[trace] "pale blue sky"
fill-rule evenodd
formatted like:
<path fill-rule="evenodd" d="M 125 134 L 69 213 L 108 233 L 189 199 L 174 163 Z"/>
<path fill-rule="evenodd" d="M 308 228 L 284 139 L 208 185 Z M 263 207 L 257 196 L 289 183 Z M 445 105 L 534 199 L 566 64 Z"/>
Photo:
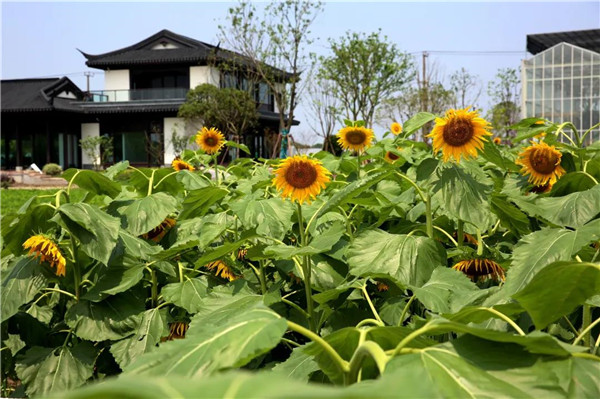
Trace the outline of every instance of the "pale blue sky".
<path fill-rule="evenodd" d="M 518 68 L 522 59 L 531 56 L 526 53 L 526 34 L 600 28 L 600 1 L 576 2 L 491 2 L 485 1 L 457 2 L 424 2 L 326 2 L 312 30 L 316 41 L 310 50 L 319 53 L 326 53 L 327 39 L 341 37 L 347 30 L 370 33 L 380 28 L 398 47 L 419 57 L 421 51 L 455 51 L 459 54 L 432 53 L 429 61 L 435 61 L 443 73 L 449 74 L 463 66 L 476 75 L 486 84 L 493 78 L 498 68 Z M 8 79 L 68 75 L 80 88 L 85 89 L 85 59 L 75 48 L 93 54 L 115 50 L 138 42 L 162 29 L 167 29 L 202 41 L 217 44 L 217 24 L 224 24 L 230 2 L 185 2 L 181 3 L 141 2 L 126 3 L 112 2 L 95 3 L 91 2 L 2 2 L 2 79 Z M 94 70 L 96 74 L 92 80 L 91 89 L 100 90 L 104 87 L 102 71 Z M 460 53 L 466 51 L 515 51 L 519 53 L 475 55 Z M 487 109 L 489 105 L 486 96 L 480 101 L 483 109 Z M 298 130 L 310 130 L 305 122 Z M 302 122 L 305 117 L 302 112 L 298 116 Z"/>

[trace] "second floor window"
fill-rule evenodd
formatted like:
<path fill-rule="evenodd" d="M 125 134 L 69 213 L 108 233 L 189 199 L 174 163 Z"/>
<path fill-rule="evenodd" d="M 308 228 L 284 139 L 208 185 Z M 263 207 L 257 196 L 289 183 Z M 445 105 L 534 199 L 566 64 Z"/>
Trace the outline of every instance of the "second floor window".
<path fill-rule="evenodd" d="M 269 105 L 271 109 L 274 102 L 273 96 L 267 84 L 262 82 L 256 83 L 249 80 L 240 73 L 222 72 L 221 76 L 220 85 L 221 88 L 234 88 L 240 90 L 245 90 L 249 92 L 252 97 L 258 104 L 265 105 Z"/>

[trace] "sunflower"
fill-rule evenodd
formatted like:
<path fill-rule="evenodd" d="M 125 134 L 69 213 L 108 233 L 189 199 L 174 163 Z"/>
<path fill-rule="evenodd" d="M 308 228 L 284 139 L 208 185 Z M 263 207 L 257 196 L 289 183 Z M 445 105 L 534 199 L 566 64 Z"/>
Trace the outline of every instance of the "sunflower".
<path fill-rule="evenodd" d="M 378 281 L 376 284 L 377 290 L 380 292 L 387 291 L 389 290 L 389 286 L 386 283 Z"/>
<path fill-rule="evenodd" d="M 182 322 L 174 322 L 169 324 L 169 331 L 170 331 L 168 336 L 161 339 L 161 342 L 174 340 L 175 339 L 181 339 L 185 338 L 186 333 L 189 326 L 188 323 Z"/>
<path fill-rule="evenodd" d="M 400 134 L 402 131 L 402 127 L 399 123 L 395 122 L 391 124 L 390 129 L 393 134 L 396 135 Z"/>
<path fill-rule="evenodd" d="M 552 184 L 548 183 L 544 184 L 546 185 L 534 186 L 527 192 L 531 193 L 535 193 L 539 194 L 546 193 L 550 192 L 553 186 Z"/>
<path fill-rule="evenodd" d="M 142 235 L 143 238 L 151 240 L 155 242 L 160 242 L 166 234 L 176 223 L 175 219 L 167 218 L 156 227 L 150 231 Z"/>
<path fill-rule="evenodd" d="M 230 281 L 235 280 L 240 277 L 236 275 L 231 267 L 221 260 L 216 260 L 205 265 L 206 268 L 211 271 L 215 271 L 215 275 Z"/>
<path fill-rule="evenodd" d="M 460 110 L 449 109 L 443 118 L 436 118 L 436 122 L 435 126 L 430 134 L 425 137 L 433 137 L 433 144 L 434 152 L 436 153 L 442 150 L 444 162 L 447 162 L 451 156 L 459 163 L 461 156 L 466 159 L 477 156 L 477 150 L 483 148 L 483 142 L 488 140 L 484 137 L 493 135 L 486 129 L 489 129 L 489 123 L 480 117 L 477 111 L 471 111 L 467 108 Z"/>
<path fill-rule="evenodd" d="M 528 181 L 537 186 L 543 186 L 547 184 L 553 185 L 560 177 L 566 173 L 564 169 L 560 166 L 562 155 L 560 151 L 556 150 L 554 146 L 550 146 L 543 142 L 538 143 L 532 142 L 532 144 L 519 154 L 519 158 L 516 160 L 516 164 L 522 166 L 521 173 L 524 175 L 530 175 Z"/>
<path fill-rule="evenodd" d="M 57 245 L 51 240 L 42 235 L 34 235 L 27 239 L 23 244 L 24 249 L 29 249 L 28 255 L 34 255 L 35 258 L 40 257 L 40 263 L 46 261 L 50 264 L 51 267 L 56 267 L 55 275 L 60 276 L 65 276 L 66 272 L 66 261 L 64 257 L 61 253 Z"/>
<path fill-rule="evenodd" d="M 217 129 L 213 127 L 209 129 L 204 126 L 200 132 L 199 130 L 196 138 L 196 142 L 200 147 L 204 151 L 208 154 L 214 154 L 218 152 L 225 143 L 224 135 Z"/>
<path fill-rule="evenodd" d="M 273 184 L 278 190 L 282 190 L 282 198 L 288 197 L 300 203 L 306 202 L 310 203 L 321 191 L 330 180 L 329 171 L 323 167 L 320 161 L 314 159 L 310 159 L 306 156 L 293 156 L 281 161 L 276 170 L 273 180 Z"/>
<path fill-rule="evenodd" d="M 385 161 L 390 162 L 388 163 L 393 163 L 400 159 L 400 156 L 395 153 L 391 151 L 387 151 L 384 157 Z"/>
<path fill-rule="evenodd" d="M 504 271 L 500 265 L 494 261 L 489 259 L 469 259 L 467 260 L 463 260 L 455 264 L 452 268 L 464 273 L 474 281 L 481 280 L 487 277 L 497 281 L 500 280 L 505 281 Z"/>
<path fill-rule="evenodd" d="M 175 158 L 172 163 L 172 168 L 177 171 L 185 170 L 194 171 L 195 169 L 192 165 L 184 161 L 179 158 Z"/>
<path fill-rule="evenodd" d="M 501 138 L 497 137 L 494 137 L 493 141 L 495 143 L 493 144 L 500 145 L 502 141 Z"/>
<path fill-rule="evenodd" d="M 248 250 L 247 248 L 240 248 L 237 253 L 237 258 L 238 260 L 242 260 L 246 258 Z"/>
<path fill-rule="evenodd" d="M 362 151 L 371 146 L 372 141 L 374 137 L 374 130 L 363 127 L 352 126 L 348 126 L 341 129 L 337 134 L 339 145 L 345 150 Z"/>

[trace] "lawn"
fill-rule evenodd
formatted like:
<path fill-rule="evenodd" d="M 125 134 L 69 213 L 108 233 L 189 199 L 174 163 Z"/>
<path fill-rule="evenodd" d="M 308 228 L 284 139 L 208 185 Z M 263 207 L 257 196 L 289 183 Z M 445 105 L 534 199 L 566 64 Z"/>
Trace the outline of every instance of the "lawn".
<path fill-rule="evenodd" d="M 15 214 L 24 203 L 33 196 L 40 195 L 49 195 L 45 200 L 49 202 L 55 200 L 50 195 L 54 195 L 60 188 L 54 189 L 2 189 L 0 192 L 0 214 L 3 216 L 13 214 Z M 78 188 L 71 190 L 72 199 L 76 201 L 80 200 L 85 194 L 84 190 Z"/>

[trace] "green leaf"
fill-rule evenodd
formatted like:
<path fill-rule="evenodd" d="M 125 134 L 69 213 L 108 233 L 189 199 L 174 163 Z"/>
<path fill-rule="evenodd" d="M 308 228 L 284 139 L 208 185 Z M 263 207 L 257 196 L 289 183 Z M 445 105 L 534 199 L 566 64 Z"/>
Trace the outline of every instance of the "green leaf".
<path fill-rule="evenodd" d="M 165 193 L 159 192 L 135 201 L 121 210 L 124 221 L 124 226 L 132 235 L 137 236 L 149 232 L 163 222 L 168 215 L 177 212 L 177 202 L 175 198 Z"/>
<path fill-rule="evenodd" d="M 37 320 L 46 325 L 49 325 L 53 315 L 53 311 L 52 307 L 48 306 L 40 306 L 36 304 L 32 304 L 29 308 L 26 313 L 37 319 Z"/>
<path fill-rule="evenodd" d="M 481 153 L 482 157 L 488 161 L 493 163 L 501 168 L 503 171 L 506 170 L 518 172 L 520 168 L 515 162 L 503 156 L 499 150 L 497 145 L 490 141 L 485 141 L 483 150 Z"/>
<path fill-rule="evenodd" d="M 112 198 L 114 198 L 121 193 L 121 185 L 103 174 L 102 173 L 90 170 L 69 169 L 64 171 L 61 177 L 70 182 L 92 193 L 100 195 L 106 195 Z"/>
<path fill-rule="evenodd" d="M 429 310 L 439 313 L 455 313 L 487 294 L 485 290 L 480 290 L 464 273 L 445 267 L 438 267 L 433 272 L 430 279 L 420 287 L 410 286 L 419 301 Z"/>
<path fill-rule="evenodd" d="M 250 310 L 227 319 L 224 323 L 205 325 L 194 334 L 194 328 L 191 324 L 185 339 L 166 342 L 160 346 L 157 350 L 141 356 L 125 370 L 127 373 L 148 374 L 160 376 L 169 375 L 195 376 L 209 374 L 216 371 L 234 367 L 241 367 L 257 356 L 267 352 L 277 345 L 288 327 L 286 321 L 269 309 L 265 307 Z"/>
<path fill-rule="evenodd" d="M 295 256 L 312 255 L 329 251 L 340 239 L 347 229 L 341 222 L 335 222 L 316 235 L 306 247 L 297 247 L 279 244 L 277 245 L 267 246 L 264 251 L 264 255 L 273 256 L 279 259 L 290 259 Z"/>
<path fill-rule="evenodd" d="M 308 382 L 311 374 L 319 369 L 318 365 L 311 355 L 304 353 L 306 345 L 295 348 L 289 358 L 285 361 L 277 364 L 272 370 L 277 376 L 276 378 L 289 378 L 301 381 Z"/>
<path fill-rule="evenodd" d="M 568 173 L 560 178 L 552 187 L 550 195 L 553 197 L 560 197 L 577 192 L 589 190 L 595 186 L 596 184 L 590 176 L 589 174 L 579 171 Z"/>
<path fill-rule="evenodd" d="M 502 196 L 493 194 L 491 198 L 491 209 L 498 217 L 502 226 L 509 230 L 518 237 L 530 233 L 530 226 L 529 219 L 526 214 L 521 211 L 511 203 L 507 201 L 506 196 Z"/>
<path fill-rule="evenodd" d="M 430 122 L 436 119 L 436 115 L 426 112 L 420 112 L 415 115 L 406 121 L 403 126 L 403 130 L 399 137 L 406 138 L 419 129 L 429 122 Z"/>
<path fill-rule="evenodd" d="M 187 277 L 185 281 L 179 283 L 172 283 L 164 286 L 161 291 L 164 300 L 183 308 L 187 311 L 192 314 L 196 313 L 202 306 L 202 299 L 207 296 L 208 288 L 208 283 L 205 276 L 191 279 Z"/>
<path fill-rule="evenodd" d="M 26 343 L 22 341 L 19 335 L 17 334 L 7 334 L 8 338 L 2 341 L 5 346 L 9 348 L 13 357 L 17 355 L 18 352 L 26 346 Z"/>
<path fill-rule="evenodd" d="M 101 300 L 110 295 L 114 295 L 125 291 L 137 284 L 143 277 L 145 264 L 140 262 L 129 262 L 121 262 L 104 267 L 98 280 L 88 291 L 82 298 L 88 300 L 96 302 Z"/>
<path fill-rule="evenodd" d="M 221 324 L 241 313 L 249 311 L 253 309 L 262 307 L 264 300 L 262 296 L 256 294 L 247 287 L 247 283 L 242 280 L 237 280 L 224 286 L 215 287 L 211 293 L 203 300 L 192 320 L 190 326 L 196 328 L 200 329 L 207 324 Z"/>
<path fill-rule="evenodd" d="M 143 354 L 152 351 L 160 341 L 162 337 L 167 335 L 168 331 L 166 309 L 160 309 L 154 308 L 144 312 L 140 325 L 135 334 L 111 345 L 110 351 L 119 365 L 122 369 L 134 362 L 137 358 Z"/>
<path fill-rule="evenodd" d="M 23 252 L 23 243 L 30 237 L 41 232 L 46 232 L 50 229 L 57 226 L 50 222 L 50 220 L 54 214 L 54 209 L 47 205 L 36 205 L 24 214 L 19 216 L 11 221 L 9 218 L 3 217 L 1 232 L 4 241 L 3 245 L 15 255 Z"/>
<path fill-rule="evenodd" d="M 483 231 L 487 230 L 493 220 L 491 215 L 489 202 L 490 186 L 480 181 L 464 171 L 459 166 L 452 164 L 451 166 L 438 170 L 439 179 L 436 185 L 436 190 L 441 189 L 443 201 L 443 207 L 451 218 L 468 222 Z"/>
<path fill-rule="evenodd" d="M 31 257 L 23 257 L 18 260 L 10 270 L 7 276 L 3 276 L 0 294 L 1 302 L 1 321 L 3 322 L 18 312 L 19 307 L 33 300 L 38 292 L 42 288 L 47 284 L 47 280 L 44 276 L 41 269 L 42 267 L 37 260 Z"/>
<path fill-rule="evenodd" d="M 541 329 L 562 316 L 570 313 L 578 306 L 583 304 L 589 298 L 600 292 L 600 265 L 591 263 L 571 261 L 551 263 L 536 274 L 526 287 L 512 296 L 530 313 L 537 329 Z"/>
<path fill-rule="evenodd" d="M 532 280 L 535 275 L 552 262 L 571 259 L 579 250 L 597 237 L 600 230 L 600 221 L 595 221 L 576 231 L 561 229 L 544 229 L 530 234 L 522 238 L 514 249 L 511 266 L 508 271 L 505 284 L 500 292 L 505 298 L 509 297 L 521 290 Z"/>
<path fill-rule="evenodd" d="M 184 186 L 186 190 L 190 191 L 204 188 L 212 186 L 212 182 L 208 178 L 201 174 L 186 170 L 180 170 L 176 176 L 177 180 Z"/>
<path fill-rule="evenodd" d="M 225 244 L 215 248 L 212 248 L 204 254 L 198 259 L 194 263 L 196 267 L 201 267 L 226 255 L 231 253 L 239 248 L 246 242 L 249 240 L 257 237 L 254 230 L 244 232 L 240 237 L 240 240 L 230 243 L 225 243 Z"/>
<path fill-rule="evenodd" d="M 107 177 L 112 180 L 114 180 L 114 177 L 118 175 L 120 173 L 128 169 L 130 165 L 129 161 L 125 160 L 117 163 L 109 167 L 105 170 L 104 169 L 103 175 Z"/>
<path fill-rule="evenodd" d="M 245 229 L 251 229 L 256 228 L 257 234 L 263 235 L 281 240 L 291 228 L 293 224 L 292 217 L 295 212 L 294 207 L 290 201 L 286 201 L 279 198 L 273 198 L 265 200 L 261 200 L 241 201 L 230 204 L 231 209 L 240 219 Z"/>
<path fill-rule="evenodd" d="M 93 302 L 85 300 L 81 300 L 70 307 L 65 314 L 65 322 L 74 332 L 80 338 L 96 342 L 106 340 L 115 340 L 123 338 L 131 334 L 139 327 L 143 312 L 145 312 L 144 299 L 136 293 L 129 291 L 108 298 L 101 302 Z"/>
<path fill-rule="evenodd" d="M 87 379 L 93 375 L 93 367 L 96 355 L 95 349 L 89 342 L 83 342 L 71 347 L 65 346 L 53 349 L 52 348 L 34 347 L 30 349 L 23 355 L 18 357 L 15 368 L 19 377 L 25 386 L 28 396 L 54 394 L 83 385 Z"/>
<path fill-rule="evenodd" d="M 415 236 L 390 234 L 381 230 L 367 230 L 358 235 L 348 249 L 346 255 L 350 273 L 357 276 L 383 277 L 391 276 L 405 286 L 409 285 L 419 287 L 428 281 L 434 269 L 438 266 L 446 265 L 446 255 L 444 249 L 432 239 Z"/>
<path fill-rule="evenodd" d="M 239 144 L 233 141 L 226 141 L 225 144 L 227 147 L 238 148 L 247 154 L 250 155 L 251 153 L 248 147 L 244 144 Z"/>
<path fill-rule="evenodd" d="M 174 248 L 179 243 L 184 243 L 189 240 L 194 239 L 198 241 L 198 246 L 203 249 L 221 236 L 228 226 L 234 225 L 233 217 L 224 212 L 216 214 L 211 214 L 196 218 L 184 220 L 176 225 L 177 240 L 173 246 Z"/>
<path fill-rule="evenodd" d="M 75 204 L 64 204 L 58 209 L 58 213 L 53 220 L 57 221 L 65 227 L 75 238 L 81 244 L 81 248 L 88 256 L 101 262 L 107 264 L 109 260 L 111 253 L 117 243 L 120 226 L 120 220 L 105 213 L 95 206 L 83 203 L 77 203 Z"/>
<path fill-rule="evenodd" d="M 191 191 L 183 202 L 183 210 L 179 216 L 180 220 L 188 219 L 205 215 L 209 211 L 210 207 L 222 199 L 227 195 L 228 191 L 222 188 L 214 187 L 206 187 L 200 189 Z"/>
<path fill-rule="evenodd" d="M 556 225 L 567 227 L 577 228 L 582 226 L 591 220 L 600 213 L 600 209 L 597 204 L 600 204 L 600 184 L 588 190 L 577 192 L 560 197 L 553 197 L 539 198 L 536 204 L 538 210 L 536 213 Z"/>

